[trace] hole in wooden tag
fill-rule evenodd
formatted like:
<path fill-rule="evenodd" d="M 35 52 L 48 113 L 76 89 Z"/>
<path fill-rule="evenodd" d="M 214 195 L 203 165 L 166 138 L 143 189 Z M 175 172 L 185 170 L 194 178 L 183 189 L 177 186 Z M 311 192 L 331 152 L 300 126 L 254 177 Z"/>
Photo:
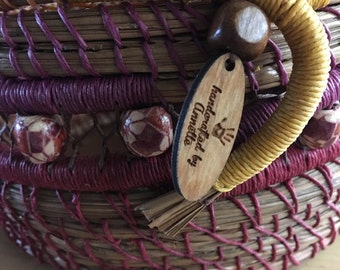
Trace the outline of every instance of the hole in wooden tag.
<path fill-rule="evenodd" d="M 192 201 L 198 200 L 204 196 L 214 184 L 223 169 L 232 149 L 239 125 L 243 109 L 245 89 L 245 81 L 243 65 L 240 59 L 234 55 L 227 53 L 212 59 L 208 62 L 198 75 L 193 84 L 183 105 L 175 133 L 172 151 L 172 175 L 175 188 L 185 199 Z"/>
<path fill-rule="evenodd" d="M 230 57 L 231 58 L 228 58 L 225 62 L 225 69 L 228 71 L 233 71 L 235 67 L 235 61 L 234 59 Z"/>

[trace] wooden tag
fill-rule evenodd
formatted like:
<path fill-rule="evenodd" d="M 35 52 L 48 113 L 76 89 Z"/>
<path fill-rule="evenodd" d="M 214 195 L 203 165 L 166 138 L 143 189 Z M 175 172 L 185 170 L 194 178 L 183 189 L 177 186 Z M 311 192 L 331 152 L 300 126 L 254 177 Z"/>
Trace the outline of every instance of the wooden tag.
<path fill-rule="evenodd" d="M 238 129 L 243 109 L 245 89 L 245 81 L 243 65 L 240 59 L 234 55 L 227 53 L 213 59 L 203 68 L 196 78 L 186 99 L 183 106 L 176 129 L 172 151 L 172 174 L 174 185 L 178 192 L 186 199 L 190 201 L 200 200 L 211 188 L 222 171 L 231 152 Z"/>

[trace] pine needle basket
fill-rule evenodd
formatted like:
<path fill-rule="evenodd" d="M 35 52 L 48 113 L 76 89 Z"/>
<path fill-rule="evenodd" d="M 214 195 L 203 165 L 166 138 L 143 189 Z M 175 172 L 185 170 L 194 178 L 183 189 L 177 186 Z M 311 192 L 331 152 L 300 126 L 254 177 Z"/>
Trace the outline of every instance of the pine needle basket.
<path fill-rule="evenodd" d="M 172 206 L 172 192 L 170 151 L 153 158 L 133 158 L 124 146 L 118 132 L 119 115 L 121 111 L 161 104 L 176 119 L 192 81 L 211 54 L 206 42 L 207 29 L 220 2 L 194 1 L 188 3 L 160 1 L 102 2 L 90 3 L 86 1 L 17 1 L 0 1 L 1 17 L 0 26 L 0 195 L 0 224 L 9 237 L 28 253 L 58 269 L 286 269 L 315 254 L 333 242 L 340 230 L 340 140 L 326 148 L 308 151 L 293 143 L 259 172 L 250 176 L 230 191 L 222 193 L 215 202 L 200 201 L 205 208 L 175 236 L 170 236 L 160 228 L 149 228 L 149 222 L 141 210 L 159 196 L 164 204 Z M 246 100 L 241 123 L 235 143 L 235 151 L 257 133 L 280 107 L 294 78 L 293 71 L 305 55 L 292 52 L 279 28 L 272 23 L 270 40 L 265 51 L 252 62 L 244 62 L 246 77 Z M 29 114 L 60 115 L 66 124 L 69 138 L 63 155 L 53 163 L 40 165 L 30 163 L 17 151 L 12 138 L 12 126 L 16 114 Z M 317 87 L 326 89 L 316 100 L 321 100 L 316 110 L 331 108 L 340 98 L 340 1 L 332 0 L 326 8 L 323 1 L 308 1 L 316 11 L 316 20 L 322 23 L 329 41 L 321 46 L 331 53 L 330 57 L 325 52 L 325 62 L 317 65 L 331 67 L 327 77 L 313 74 L 314 66 L 306 71 L 310 76 L 300 84 L 312 88 L 310 81 L 325 81 Z M 293 9 L 305 4 L 305 0 L 289 1 Z M 302 113 L 308 121 L 315 109 Z M 303 128 L 299 126 L 296 138 Z M 313 49 L 305 54 L 316 53 Z"/>

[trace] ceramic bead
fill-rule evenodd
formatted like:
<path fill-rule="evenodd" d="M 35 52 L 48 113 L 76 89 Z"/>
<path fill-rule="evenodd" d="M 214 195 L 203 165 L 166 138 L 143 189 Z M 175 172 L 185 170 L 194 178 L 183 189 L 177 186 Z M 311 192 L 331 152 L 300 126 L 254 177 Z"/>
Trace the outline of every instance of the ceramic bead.
<path fill-rule="evenodd" d="M 120 133 L 122 136 L 127 147 L 134 155 L 142 157 L 148 157 L 160 155 L 171 146 L 173 138 L 173 129 L 171 116 L 161 107 L 154 106 L 149 108 L 137 110 L 130 110 L 121 115 L 121 122 Z"/>
<path fill-rule="evenodd" d="M 40 164 L 52 162 L 61 154 L 63 147 L 67 139 L 67 132 L 60 118 L 56 116 L 50 117 L 36 115 L 34 116 L 17 116 L 13 128 L 13 136 L 19 151 L 33 163 Z"/>
<path fill-rule="evenodd" d="M 307 125 L 298 139 L 298 144 L 304 147 L 311 149 L 318 149 L 328 147 L 338 139 L 340 134 L 340 107 L 335 107 L 334 109 L 326 110 L 322 110 L 318 112 L 312 117 Z"/>
<path fill-rule="evenodd" d="M 259 7 L 247 1 L 239 0 L 231 0 L 222 5 L 215 16 L 210 26 L 207 38 L 210 46 L 212 50 L 223 51 L 229 50 L 239 56 L 242 60 L 247 61 L 253 60 L 262 53 L 266 46 L 269 38 L 269 33 L 270 27 L 267 17 Z"/>

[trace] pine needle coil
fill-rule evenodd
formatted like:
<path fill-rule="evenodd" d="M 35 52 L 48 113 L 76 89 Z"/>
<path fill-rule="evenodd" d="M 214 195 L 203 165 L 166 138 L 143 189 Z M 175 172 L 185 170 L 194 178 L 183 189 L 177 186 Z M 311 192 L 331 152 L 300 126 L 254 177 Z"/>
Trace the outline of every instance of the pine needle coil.
<path fill-rule="evenodd" d="M 148 191 L 144 193 L 139 191 L 138 192 L 136 200 L 137 201 L 132 203 L 132 207 L 128 207 L 128 201 L 124 199 L 124 195 L 120 194 L 112 194 L 112 196 L 118 196 L 122 207 L 126 207 L 123 211 L 129 213 L 126 215 L 122 215 L 127 219 L 123 222 L 119 214 L 120 210 L 117 208 L 114 209 L 119 213 L 112 214 L 111 207 L 115 204 L 110 205 L 110 200 L 108 200 L 109 205 L 96 197 L 99 194 L 81 194 L 78 192 L 70 193 L 57 191 L 55 192 L 57 200 L 61 204 L 57 204 L 56 208 L 60 207 L 61 209 L 55 211 L 59 214 L 49 216 L 48 212 L 51 211 L 51 207 L 55 204 L 50 202 L 55 200 L 50 198 L 50 191 L 42 191 L 42 197 L 36 198 L 37 193 L 43 190 L 39 188 L 35 188 L 28 190 L 23 186 L 18 185 L 18 186 L 10 184 L 7 182 L 2 182 L 2 190 L 3 194 L 12 194 L 3 199 L 3 202 L 7 202 L 9 197 L 9 201 L 13 202 L 14 208 L 18 208 L 21 212 L 24 208 L 30 209 L 29 212 L 34 218 L 30 221 L 30 225 L 36 229 L 47 230 L 48 232 L 48 226 L 44 228 L 45 223 L 39 214 L 44 214 L 45 212 L 49 219 L 55 221 L 60 217 L 60 212 L 62 212 L 62 216 L 67 219 L 73 216 L 81 224 L 72 224 L 72 221 L 68 220 L 67 223 L 62 225 L 66 227 L 59 230 L 58 234 L 48 233 L 48 236 L 43 236 L 53 249 L 49 251 L 52 257 L 57 256 L 61 258 L 65 256 L 62 252 L 58 254 L 56 246 L 70 252 L 79 249 L 82 244 L 85 246 L 85 253 L 95 261 L 83 259 L 79 254 L 75 255 L 76 261 L 84 264 L 91 268 L 101 267 L 112 262 L 113 264 L 118 262 L 118 264 L 123 260 L 121 255 L 114 252 L 110 249 L 112 244 L 113 243 L 101 243 L 98 239 L 94 231 L 86 223 L 82 216 L 82 212 L 79 212 L 80 209 L 84 210 L 84 217 L 100 225 L 94 229 L 101 232 L 104 227 L 110 225 L 107 223 L 102 224 L 102 217 L 98 211 L 98 206 L 102 204 L 104 207 L 105 211 L 104 219 L 111 215 L 119 217 L 112 222 L 115 223 L 114 228 L 118 230 L 113 235 L 121 235 L 122 240 L 127 239 L 129 243 L 131 238 L 135 239 L 143 234 L 148 239 L 152 238 L 155 244 L 159 243 L 152 232 L 147 227 L 146 221 L 137 214 L 138 218 L 138 225 L 142 228 L 141 232 L 135 229 L 136 224 L 128 224 L 134 228 L 132 232 L 127 229 L 122 229 L 126 220 L 129 220 L 129 215 L 131 214 L 132 208 L 145 200 L 149 195 Z M 291 115 L 281 115 L 282 119 L 274 115 L 273 122 L 279 122 L 279 124 L 272 127 L 267 126 L 269 132 L 264 134 L 261 140 L 256 140 L 256 143 L 263 147 L 264 151 L 256 148 L 254 152 L 250 152 L 246 150 L 241 150 L 239 154 L 245 164 L 241 166 L 238 161 L 236 162 L 231 161 L 232 165 L 231 173 L 227 172 L 226 174 L 228 179 L 230 179 L 229 174 L 234 177 L 236 173 L 232 171 L 240 167 L 241 174 L 240 176 L 236 175 L 238 177 L 242 179 L 248 177 L 249 179 L 249 174 L 253 175 L 255 171 L 264 166 L 262 161 L 271 163 L 268 159 L 274 160 L 278 153 L 270 154 L 265 151 L 274 149 L 278 152 L 282 152 L 286 150 L 286 137 L 289 137 L 291 141 L 295 140 L 289 136 L 297 136 L 301 127 L 315 109 L 310 108 L 307 112 L 303 111 L 303 119 L 297 119 L 292 122 Z M 320 91 L 324 88 L 327 80 L 330 61 L 329 60 L 329 55 L 324 56 L 325 64 L 320 67 L 320 63 L 317 64 L 311 61 L 306 64 L 299 63 L 300 60 L 304 60 L 305 54 L 304 47 L 300 48 L 300 40 L 293 40 L 291 45 L 298 47 L 295 54 L 293 50 L 294 62 L 294 70 L 301 68 L 301 70 L 309 71 L 313 78 L 314 79 L 311 85 L 306 85 L 305 80 L 301 81 L 299 80 L 304 72 L 298 73 L 300 72 L 293 73 L 289 87 L 288 92 L 293 93 L 294 89 L 298 92 L 296 89 L 302 90 L 305 92 L 312 92 L 310 95 L 310 100 L 299 102 L 297 108 L 294 99 L 292 99 L 285 102 L 288 103 L 284 109 L 288 109 L 289 110 L 298 108 L 300 112 L 305 107 L 317 106 L 317 100 L 320 100 L 321 95 Z M 164 258 L 162 256 L 159 258 L 155 258 L 153 262 L 148 261 L 145 256 L 141 260 L 135 257 L 134 258 L 136 261 L 131 262 L 131 267 L 140 267 L 144 266 L 146 267 L 158 265 L 166 266 L 168 262 L 164 262 Z M 314 53 L 316 53 L 316 57 L 320 62 L 321 52 L 319 55 L 319 51 L 324 50 L 328 51 L 328 42 L 325 38 L 324 32 L 320 30 L 320 32 L 316 37 L 322 37 L 323 42 L 321 48 L 319 47 L 314 48 L 314 44 L 307 48 Z M 233 209 L 236 214 L 236 219 L 229 229 L 227 228 L 226 234 L 230 233 L 230 230 L 234 230 L 237 232 L 239 228 L 237 225 L 245 219 L 246 215 L 239 215 L 239 209 Z M 189 227 L 194 227 L 204 233 L 194 240 L 204 240 L 208 238 L 207 235 L 213 235 L 198 225 L 195 227 L 196 223 L 192 223 Z M 240 261 L 241 251 L 230 250 L 231 257 L 231 261 L 235 260 L 233 256 L 236 256 L 237 260 L 237 266 L 241 265 Z M 184 232 L 186 242 L 181 244 L 184 249 L 190 247 L 185 244 L 189 241 L 190 228 L 186 228 Z M 155 247 L 149 247 L 147 243 L 146 246 L 156 254 L 162 253 L 165 257 L 166 252 L 164 250 L 160 251 L 159 246 Z M 302 1 L 296 4 L 293 0 L 287 3 L 292 5 L 289 9 L 293 12 L 295 8 L 301 8 Z M 332 231 L 337 228 L 339 222 L 335 218 L 326 225 L 331 227 Z M 209 211 L 205 211 L 201 218 L 209 223 L 210 221 L 209 216 L 213 215 Z M 263 267 L 269 269 L 269 263 L 262 259 L 256 266 Z M 280 246 L 278 254 L 285 254 L 284 251 L 285 247 L 290 253 L 293 249 L 287 246 Z M 75 239 L 76 245 L 72 245 L 69 238 L 70 237 L 74 237 L 85 236 L 85 240 L 79 239 Z M 185 265 L 189 267 L 192 262 L 188 259 L 191 255 L 189 254 L 184 256 Z M 253 240 L 250 245 L 256 249 L 258 246 L 260 250 L 261 244 Z M 171 258 L 171 263 L 181 266 L 182 261 Z M 253 251 L 250 251 L 250 261 L 255 258 L 257 258 L 257 253 Z M 337 152 L 338 146 L 334 146 L 331 151 L 324 155 L 329 155 L 329 153 L 336 154 Z M 81 209 L 78 198 L 84 196 L 88 196 L 82 204 Z M 324 190 L 328 188 L 332 189 L 333 187 L 328 186 L 330 180 L 326 177 Z M 222 182 L 221 187 L 224 191 L 225 188 L 229 189 L 230 185 L 231 184 Z M 67 263 L 67 267 L 72 268 L 76 263 L 70 259 Z M 273 10 L 279 10 L 281 7 L 277 1 L 273 5 Z M 42 203 L 34 204 L 37 198 L 41 201 L 45 198 L 48 202 L 46 204 Z M 325 166 L 324 168 L 337 168 L 338 166 L 337 162 L 334 164 Z M 248 196 L 247 194 L 244 199 L 244 206 L 249 205 Z M 282 216 L 282 221 L 281 226 L 289 224 L 290 220 L 286 221 Z M 68 204 L 76 206 L 75 212 L 66 206 Z M 108 230 L 104 228 L 104 234 L 111 240 Z M 296 259 L 289 257 L 289 263 L 297 263 Z M 131 254 L 133 255 L 138 254 L 138 250 L 133 250 L 133 247 L 129 247 L 132 249 Z M 278 128 L 282 128 L 282 126 L 285 128 L 282 137 L 282 133 L 277 131 Z M 28 198 L 23 195 L 30 194 L 30 198 L 34 198 L 28 203 Z M 287 25 L 288 36 L 290 35 L 294 36 L 294 34 L 290 32 L 289 26 Z M 285 12 L 279 13 L 282 11 L 277 11 L 277 17 L 279 18 Z M 138 241 L 140 250 L 144 251 L 142 243 Z M 274 231 L 273 237 L 276 241 L 281 236 L 276 236 Z M 254 200 L 254 204 L 257 205 L 254 195 L 249 195 Z M 299 26 L 297 32 L 302 31 L 303 26 Z M 240 241 L 242 237 L 246 237 L 245 234 L 239 234 Z M 306 13 L 309 14 L 311 8 L 306 8 Z M 338 189 L 336 180 L 334 183 L 334 188 Z M 242 204 L 237 204 L 239 208 L 243 209 L 243 205 Z M 80 229 L 83 225 L 86 229 L 85 232 Z M 244 172 L 243 169 L 247 166 L 249 166 L 248 170 Z M 54 230 L 58 230 L 58 225 L 53 226 Z M 237 199 L 231 199 L 233 203 L 237 203 Z M 39 212 L 34 208 L 39 204 Z M 261 156 L 263 160 L 258 161 L 258 156 Z M 216 256 L 215 248 L 211 253 Z M 173 241 L 173 240 L 167 243 L 170 247 Z M 313 19 L 318 21 L 318 18 L 313 15 Z M 310 38 L 307 33 L 303 38 Z M 322 205 L 322 202 L 318 202 L 316 206 Z M 96 220 L 97 214 L 100 218 L 100 221 Z M 15 219 L 20 220 L 21 216 L 15 217 Z M 211 246 L 217 246 L 217 243 L 212 243 Z M 167 237 L 159 233 L 165 240 Z M 286 27 L 284 22 L 282 22 L 282 27 Z M 287 129 L 287 123 L 292 129 Z M 250 160 L 254 163 L 247 163 L 247 160 Z M 10 210 L 14 209 L 6 204 Z M 250 218 L 250 222 L 254 222 L 254 219 Z M 273 262 L 273 264 L 280 264 L 280 262 Z M 85 208 L 88 204 L 91 209 Z M 288 190 L 290 184 L 286 183 Z M 40 238 L 36 233 L 34 237 Z M 320 26 L 318 23 L 317 26 L 312 26 L 316 28 Z M 65 230 L 70 236 L 65 235 Z M 89 237 L 94 242 L 88 241 Z M 334 179 L 336 179 L 336 173 L 334 173 Z M 222 219 L 228 219 L 228 217 L 224 218 L 222 214 Z M 262 5 L 267 4 L 264 0 Z M 325 214 L 324 218 L 330 217 Z M 275 136 L 275 140 L 273 140 L 273 133 Z M 278 147 L 276 141 L 280 142 Z M 22 202 L 20 198 L 25 198 Z M 287 266 L 283 262 L 283 267 Z M 218 230 L 216 227 L 212 230 Z M 332 238 L 335 235 L 330 234 Z M 68 245 L 65 246 L 65 240 Z M 327 175 L 326 173 L 322 173 L 320 174 Z M 276 252 L 271 255 L 275 256 Z M 126 267 L 126 261 L 124 266 L 121 267 Z M 313 84 L 317 84 L 315 88 Z M 154 197 L 153 193 L 150 197 Z M 336 201 L 335 197 L 332 201 Z M 243 228 L 244 232 L 247 228 Z M 314 171 L 309 173 L 314 174 Z M 294 60 L 296 56 L 297 61 Z M 299 130 L 292 132 L 292 130 Z M 17 225 L 10 225 L 14 227 Z M 101 255 L 103 259 L 99 258 Z M 316 68 L 315 74 L 313 73 Z M 98 196 L 102 199 L 101 195 Z M 303 256 L 308 253 L 307 251 Z M 304 20 L 308 22 L 308 19 Z M 303 187 L 301 192 L 303 193 Z M 225 224 L 223 221 L 221 224 Z M 53 260 L 51 260 L 51 261 L 53 265 Z M 266 208 L 262 209 L 265 211 Z M 91 216 L 92 214 L 96 217 Z M 319 4 L 323 5 L 324 3 Z"/>

